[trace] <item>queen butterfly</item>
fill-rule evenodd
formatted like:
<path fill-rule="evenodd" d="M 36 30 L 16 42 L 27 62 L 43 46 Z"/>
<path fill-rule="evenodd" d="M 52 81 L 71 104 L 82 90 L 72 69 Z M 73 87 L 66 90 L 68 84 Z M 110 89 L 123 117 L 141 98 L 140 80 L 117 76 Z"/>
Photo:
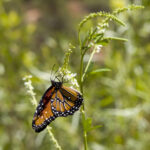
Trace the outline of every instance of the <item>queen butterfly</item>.
<path fill-rule="evenodd" d="M 61 117 L 65 117 L 69 115 L 73 115 L 75 111 L 77 111 L 81 105 L 83 100 L 83 99 L 80 93 L 77 91 L 69 87 L 64 86 L 63 83 L 64 82 L 57 82 L 53 80 L 51 80 L 52 85 L 48 88 L 42 97 L 37 107 L 33 118 L 32 125 L 32 126 L 35 131 L 35 132 L 39 132 L 45 129 L 47 125 L 51 123 L 54 119 L 61 116 Z"/>

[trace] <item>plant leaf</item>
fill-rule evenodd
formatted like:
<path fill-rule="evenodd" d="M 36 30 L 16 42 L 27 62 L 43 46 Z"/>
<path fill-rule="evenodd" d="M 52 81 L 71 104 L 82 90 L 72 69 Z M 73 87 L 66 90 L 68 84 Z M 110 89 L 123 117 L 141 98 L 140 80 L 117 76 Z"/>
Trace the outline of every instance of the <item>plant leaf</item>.
<path fill-rule="evenodd" d="M 91 118 L 87 118 L 84 122 L 84 129 L 87 133 L 88 132 L 95 129 L 102 127 L 102 125 L 92 126 L 92 119 Z"/>
<path fill-rule="evenodd" d="M 128 39 L 117 37 L 105 37 L 104 40 L 106 39 L 107 40 L 115 40 L 124 41 L 124 42 L 128 41 Z"/>
<path fill-rule="evenodd" d="M 97 69 L 89 73 L 92 74 L 96 74 L 102 72 L 111 71 L 111 69 L 107 68 L 103 68 L 101 69 Z"/>
<path fill-rule="evenodd" d="M 102 125 L 96 125 L 98 126 L 94 126 L 89 129 L 92 130 L 102 127 Z"/>

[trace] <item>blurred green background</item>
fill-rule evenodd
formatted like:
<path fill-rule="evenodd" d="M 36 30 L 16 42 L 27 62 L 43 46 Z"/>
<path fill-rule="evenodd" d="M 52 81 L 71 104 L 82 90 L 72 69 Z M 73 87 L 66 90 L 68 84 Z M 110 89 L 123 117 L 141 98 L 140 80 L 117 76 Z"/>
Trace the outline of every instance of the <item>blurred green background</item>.
<path fill-rule="evenodd" d="M 95 75 L 89 76 L 85 84 L 85 103 L 86 115 L 92 118 L 92 125 L 102 125 L 102 127 L 88 132 L 88 146 L 90 150 L 150 150 L 150 55 L 150 0 L 86 0 L 82 1 L 78 0 L 73 0 L 67 1 L 63 0 L 59 1 L 53 0 L 1 0 L 0 3 L 0 150 L 34 150 L 38 149 L 43 150 L 53 150 L 55 148 L 46 130 L 38 134 L 34 132 L 31 126 L 32 119 L 35 109 L 30 100 L 30 96 L 28 96 L 22 79 L 25 75 L 32 74 L 33 76 L 32 80 L 37 100 L 39 100 L 46 89 L 50 84 L 50 70 L 54 64 L 61 66 L 63 62 L 65 51 L 70 43 L 77 46 L 77 30 L 79 22 L 87 15 L 92 12 L 103 11 L 110 12 L 114 9 L 120 7 L 124 7 L 130 4 L 139 4 L 145 6 L 145 9 L 122 14 L 120 17 L 126 24 L 125 28 L 113 24 L 110 28 L 109 34 L 127 38 L 129 42 L 117 42 L 113 41 L 108 45 L 102 49 L 102 52 L 95 55 L 93 61 L 95 68 L 110 68 L 112 72 L 105 72 Z M 63 150 L 83 150 L 83 145 L 82 126 L 80 122 L 79 111 L 74 116 L 70 116 L 66 118 L 57 118 L 51 125 L 55 136 Z M 72 72 L 79 72 L 79 50 L 75 49 L 71 55 L 70 68 Z"/>

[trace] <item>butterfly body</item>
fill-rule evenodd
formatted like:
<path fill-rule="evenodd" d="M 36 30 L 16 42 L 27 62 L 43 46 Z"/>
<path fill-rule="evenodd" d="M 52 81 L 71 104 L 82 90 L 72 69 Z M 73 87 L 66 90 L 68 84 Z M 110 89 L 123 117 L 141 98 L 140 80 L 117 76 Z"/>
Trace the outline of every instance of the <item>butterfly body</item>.
<path fill-rule="evenodd" d="M 54 86 L 56 90 L 61 88 L 62 84 L 62 82 L 56 82 L 53 80 L 51 81 L 53 88 Z"/>
<path fill-rule="evenodd" d="M 32 126 L 35 131 L 35 132 L 39 132 L 45 129 L 48 124 L 58 117 L 65 117 L 69 115 L 73 115 L 75 111 L 77 111 L 81 105 L 83 100 L 83 99 L 80 93 L 77 91 L 71 88 L 64 86 L 62 82 L 56 82 L 52 80 L 51 82 L 52 84 L 46 91 L 42 97 L 34 115 L 32 123 Z"/>

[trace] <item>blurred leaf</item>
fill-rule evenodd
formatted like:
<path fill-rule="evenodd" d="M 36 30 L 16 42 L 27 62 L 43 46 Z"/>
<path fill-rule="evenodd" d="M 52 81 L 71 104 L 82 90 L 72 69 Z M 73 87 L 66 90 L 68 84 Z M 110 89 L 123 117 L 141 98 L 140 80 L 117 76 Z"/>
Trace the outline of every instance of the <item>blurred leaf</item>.
<path fill-rule="evenodd" d="M 100 38 L 102 37 L 98 38 L 97 37 L 96 44 L 99 44 L 105 46 L 109 43 L 110 40 L 116 40 L 125 42 L 129 41 L 127 39 L 118 37 L 105 37 L 102 39 Z"/>
<path fill-rule="evenodd" d="M 117 37 L 106 37 L 103 39 L 108 40 L 116 40 L 125 42 L 129 40 L 128 39 Z"/>
<path fill-rule="evenodd" d="M 102 72 L 107 72 L 112 70 L 108 68 L 103 68 L 101 69 L 97 69 L 89 73 L 92 74 L 96 74 Z"/>
<path fill-rule="evenodd" d="M 104 46 L 106 46 L 109 42 L 109 40 L 107 39 L 99 39 L 101 40 L 97 40 L 96 43 L 97 44 Z"/>
<path fill-rule="evenodd" d="M 87 133 L 88 132 L 97 128 L 99 128 L 103 125 L 92 126 L 92 119 L 91 118 L 87 118 L 84 123 L 84 129 Z"/>

